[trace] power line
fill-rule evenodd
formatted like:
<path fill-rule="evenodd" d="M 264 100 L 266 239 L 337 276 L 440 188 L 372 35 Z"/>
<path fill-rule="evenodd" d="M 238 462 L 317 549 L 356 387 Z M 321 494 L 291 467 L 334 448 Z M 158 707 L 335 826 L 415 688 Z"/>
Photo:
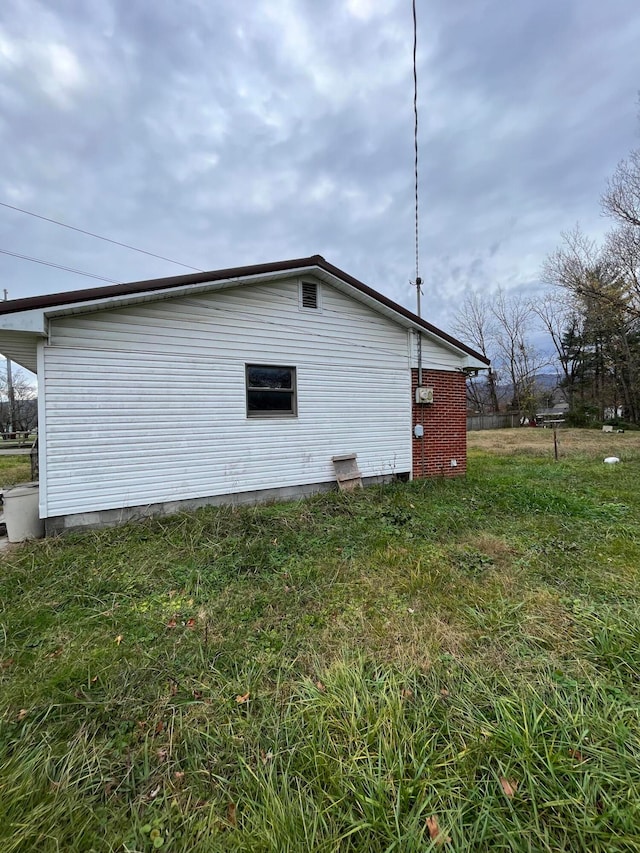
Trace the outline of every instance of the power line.
<path fill-rule="evenodd" d="M 198 272 L 203 272 L 203 270 L 145 250 L 103 236 L 36 213 L 4 202 L 0 202 L 0 206 L 16 211 L 82 234 L 88 236 L 131 250 Z"/>
<path fill-rule="evenodd" d="M 65 266 L 52 262 L 24 255 L 0 248 L 0 253 L 17 258 L 40 264 L 76 274 L 110 283 L 116 284 L 117 282 L 111 279 L 98 275 Z"/>
<path fill-rule="evenodd" d="M 418 188 L 419 184 L 418 159 L 418 119 L 417 96 L 418 83 L 417 82 L 417 29 L 416 0 L 413 0 L 412 6 L 413 20 L 413 63 L 414 97 L 413 101 L 414 111 L 414 166 L 415 188 L 415 270 L 416 280 L 418 315 L 420 314 L 421 279 L 419 273 L 419 192 Z"/>

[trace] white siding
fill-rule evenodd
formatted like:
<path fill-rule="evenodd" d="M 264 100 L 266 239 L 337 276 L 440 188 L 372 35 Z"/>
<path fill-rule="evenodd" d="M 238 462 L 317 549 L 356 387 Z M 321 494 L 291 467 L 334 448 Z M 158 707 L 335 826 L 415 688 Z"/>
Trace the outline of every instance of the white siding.
<path fill-rule="evenodd" d="M 435 370 L 453 370 L 460 369 L 465 362 L 465 356 L 429 337 L 425 332 L 422 336 L 422 367 L 426 369 Z M 412 367 L 418 367 L 418 335 L 412 332 L 411 335 L 411 361 Z"/>
<path fill-rule="evenodd" d="M 267 350 L 279 358 L 284 357 L 295 347 L 309 357 L 323 362 L 385 366 L 393 356 L 403 358 L 408 365 L 407 334 L 403 328 L 358 302 L 324 285 L 321 312 L 300 311 L 298 304 L 298 282 L 293 280 L 256 286 L 247 285 L 228 290 L 89 314 L 51 320 L 50 343 L 62 346 L 107 348 L 114 351 L 137 352 L 143 351 L 212 356 L 255 359 Z"/>
<path fill-rule="evenodd" d="M 37 368 L 37 358 L 36 354 L 38 341 L 41 339 L 38 335 L 21 332 L 0 330 L 0 353 L 14 362 L 32 372 L 35 373 Z"/>
<path fill-rule="evenodd" d="M 47 454 L 44 515 L 50 516 L 334 480 L 331 456 L 355 451 L 364 477 L 410 470 L 411 401 L 407 330 L 326 285 L 319 314 L 298 310 L 298 282 L 286 281 L 272 285 L 250 286 L 51 321 L 51 345 L 45 347 Z M 247 362 L 286 364 L 297 367 L 298 417 L 287 419 L 246 419 L 245 366 Z"/>

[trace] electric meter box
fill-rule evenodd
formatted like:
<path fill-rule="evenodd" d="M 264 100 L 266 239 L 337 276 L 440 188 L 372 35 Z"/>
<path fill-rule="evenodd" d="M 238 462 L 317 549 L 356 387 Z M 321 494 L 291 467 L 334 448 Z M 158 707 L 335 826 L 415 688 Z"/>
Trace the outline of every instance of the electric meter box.
<path fill-rule="evenodd" d="M 433 404 L 433 387 L 426 387 L 420 386 L 416 388 L 415 397 L 415 402 L 418 404 Z"/>

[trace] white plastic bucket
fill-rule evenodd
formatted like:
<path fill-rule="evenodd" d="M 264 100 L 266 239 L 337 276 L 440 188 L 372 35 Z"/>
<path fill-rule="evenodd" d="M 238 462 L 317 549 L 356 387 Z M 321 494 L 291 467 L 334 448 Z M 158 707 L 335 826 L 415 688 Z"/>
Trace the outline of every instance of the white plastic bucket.
<path fill-rule="evenodd" d="M 4 492 L 4 518 L 6 523 L 8 540 L 12 543 L 21 542 L 29 539 L 40 538 L 44 537 L 44 520 L 39 518 L 39 483 L 25 483 Z"/>

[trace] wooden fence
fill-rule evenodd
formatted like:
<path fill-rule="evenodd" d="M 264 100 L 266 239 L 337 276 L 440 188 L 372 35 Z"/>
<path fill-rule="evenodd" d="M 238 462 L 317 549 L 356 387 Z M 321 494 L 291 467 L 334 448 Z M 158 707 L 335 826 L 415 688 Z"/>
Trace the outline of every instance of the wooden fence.
<path fill-rule="evenodd" d="M 519 426 L 519 416 L 517 413 L 513 414 L 491 413 L 492 414 L 480 414 L 467 417 L 467 431 L 472 431 L 493 429 L 508 428 Z"/>
<path fill-rule="evenodd" d="M 12 446 L 16 446 L 20 447 L 29 446 L 33 443 L 35 432 L 32 430 L 18 430 L 11 432 L 0 432 L 0 449 L 2 449 L 4 441 L 8 443 L 4 447 Z"/>

